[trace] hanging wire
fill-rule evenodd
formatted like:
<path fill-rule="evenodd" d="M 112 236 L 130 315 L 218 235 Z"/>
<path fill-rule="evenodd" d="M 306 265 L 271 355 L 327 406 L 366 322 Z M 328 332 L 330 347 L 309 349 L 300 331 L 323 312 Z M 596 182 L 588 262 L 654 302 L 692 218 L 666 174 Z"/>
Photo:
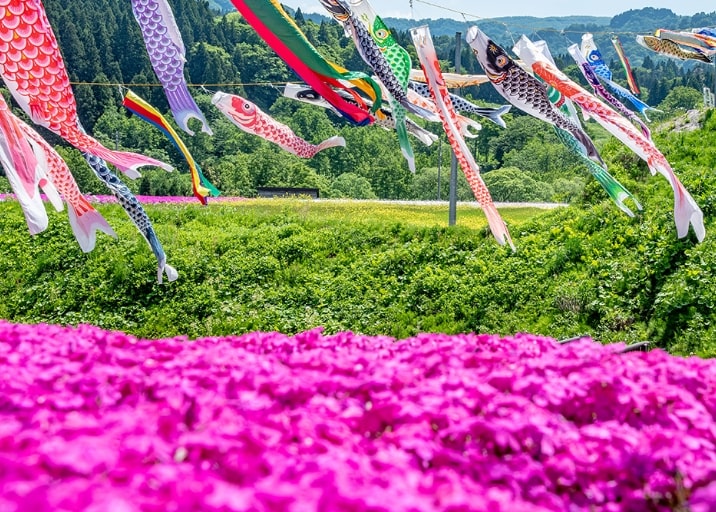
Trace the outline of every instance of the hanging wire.
<path fill-rule="evenodd" d="M 83 81 L 79 82 L 71 81 L 70 84 L 74 86 L 81 86 L 79 85 L 93 86 L 118 87 L 121 95 L 123 95 L 124 90 L 134 87 L 163 87 L 162 83 L 129 83 L 107 82 L 91 82 Z M 204 89 L 205 90 L 206 86 L 213 87 L 240 86 L 269 86 L 274 88 L 278 85 L 285 85 L 290 82 L 284 81 L 280 82 L 260 82 L 238 83 L 223 83 L 195 84 L 187 83 L 188 87 Z"/>
<path fill-rule="evenodd" d="M 567 35 L 567 33 L 563 30 L 562 29 L 561 34 L 566 40 L 569 44 L 569 46 L 571 46 L 575 44 Z"/>

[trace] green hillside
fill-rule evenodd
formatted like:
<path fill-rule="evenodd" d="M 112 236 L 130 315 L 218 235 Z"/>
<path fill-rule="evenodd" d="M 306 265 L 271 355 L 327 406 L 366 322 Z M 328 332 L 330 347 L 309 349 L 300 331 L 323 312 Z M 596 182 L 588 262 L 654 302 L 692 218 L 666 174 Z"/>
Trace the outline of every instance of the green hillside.
<path fill-rule="evenodd" d="M 171 263 L 181 272 L 178 281 L 161 285 L 155 283 L 155 262 L 147 247 L 117 205 L 99 207 L 120 235 L 116 242 L 103 235 L 93 253 L 82 254 L 71 236 L 64 214 L 52 214 L 50 230 L 33 238 L 28 235 L 17 203 L 0 203 L 0 293 L 0 317 L 20 322 L 89 323 L 151 337 L 186 334 L 192 337 L 271 329 L 292 334 L 321 324 L 330 332 L 343 330 L 403 337 L 422 331 L 511 333 L 523 331 L 561 338 L 588 333 L 601 341 L 650 341 L 677 354 L 716 355 L 714 216 L 716 189 L 712 174 L 716 162 L 716 117 L 706 114 L 698 131 L 678 131 L 665 124 L 657 139 L 705 214 L 707 238 L 698 244 L 692 234 L 680 241 L 675 235 L 672 191 L 661 176 L 652 177 L 630 151 L 612 140 L 602 148 L 611 170 L 637 194 L 645 209 L 633 219 L 620 212 L 591 183 L 574 206 L 545 213 L 502 210 L 518 251 L 498 246 L 486 228 L 479 209 L 460 210 L 458 227 L 444 226 L 446 212 L 429 207 L 274 201 L 243 202 L 235 204 L 147 206 Z"/>

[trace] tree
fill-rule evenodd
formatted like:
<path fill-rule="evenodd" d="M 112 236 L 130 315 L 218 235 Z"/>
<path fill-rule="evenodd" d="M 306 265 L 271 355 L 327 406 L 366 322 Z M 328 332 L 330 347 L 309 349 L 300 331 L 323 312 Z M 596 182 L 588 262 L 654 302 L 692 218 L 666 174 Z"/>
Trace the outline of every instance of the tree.
<path fill-rule="evenodd" d="M 562 144 L 557 141 L 550 132 L 544 138 L 536 137 L 529 138 L 523 148 L 510 150 L 505 156 L 503 161 L 505 167 L 515 167 L 525 172 L 533 173 L 533 178 L 542 180 L 547 177 L 568 172 L 580 165 L 579 159 Z M 539 178 L 540 174 L 543 178 Z"/>
<path fill-rule="evenodd" d="M 409 198 L 417 200 L 437 200 L 438 169 L 433 167 L 418 169 L 411 184 Z M 459 201 L 473 201 L 474 197 L 473 193 L 462 172 L 458 169 L 458 183 L 457 196 Z M 445 201 L 449 199 L 449 184 L 450 168 L 448 164 L 441 170 L 440 183 L 440 200 Z"/>
<path fill-rule="evenodd" d="M 670 90 L 666 97 L 659 105 L 660 109 L 667 113 L 674 113 L 678 110 L 690 110 L 703 105 L 703 94 L 697 90 L 690 87 L 678 86 Z"/>
<path fill-rule="evenodd" d="M 519 168 L 509 167 L 507 168 L 497 169 L 485 174 L 483 178 L 490 191 L 494 201 L 507 202 L 537 202 L 550 201 L 554 191 L 549 184 L 536 181 L 529 174 L 522 172 Z"/>
<path fill-rule="evenodd" d="M 334 192 L 334 197 L 340 197 L 356 199 L 377 199 L 376 195 L 372 190 L 370 182 L 364 177 L 354 173 L 349 172 L 342 174 L 335 179 L 332 184 L 332 188 Z"/>

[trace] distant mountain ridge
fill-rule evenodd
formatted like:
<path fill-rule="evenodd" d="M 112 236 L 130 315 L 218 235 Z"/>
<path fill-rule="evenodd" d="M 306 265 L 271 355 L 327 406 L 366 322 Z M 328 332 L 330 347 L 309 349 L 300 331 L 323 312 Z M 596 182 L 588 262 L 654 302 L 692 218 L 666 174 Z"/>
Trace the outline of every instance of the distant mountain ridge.
<path fill-rule="evenodd" d="M 515 33 L 515 38 L 524 33 L 546 29 L 561 30 L 576 25 L 590 25 L 605 27 L 609 25 L 611 17 L 581 16 L 548 17 L 542 18 L 527 16 L 511 16 L 507 17 L 463 21 L 446 18 L 413 20 L 401 18 L 385 18 L 387 25 L 396 30 L 408 30 L 413 27 L 424 25 L 429 25 L 432 36 L 453 35 L 457 32 L 465 33 L 470 26 L 476 25 L 482 28 L 495 25 L 499 26 L 503 30 Z M 314 14 L 304 14 L 305 18 L 310 18 Z"/>
<path fill-rule="evenodd" d="M 669 9 L 649 7 L 629 10 L 612 17 L 567 15 L 546 17 L 512 16 L 475 20 L 457 20 L 448 18 L 411 20 L 412 19 L 387 17 L 383 19 L 391 29 L 401 32 L 408 32 L 410 28 L 422 25 L 429 25 L 432 37 L 454 36 L 457 31 L 464 35 L 470 26 L 477 25 L 496 42 L 508 49 L 523 33 L 533 40 L 544 39 L 556 55 L 566 55 L 568 45 L 581 42 L 581 35 L 586 32 L 593 32 L 595 40 L 607 62 L 617 59 L 611 40 L 613 34 L 619 35 L 623 46 L 633 66 L 639 65 L 647 55 L 658 60 L 667 57 L 661 57 L 638 45 L 635 41 L 634 35 L 651 33 L 658 28 L 685 29 L 696 27 L 716 27 L 716 11 L 709 13 L 698 13 L 691 16 L 678 15 Z M 230 12 L 235 9 L 230 0 L 209 0 L 209 4 L 212 9 L 222 12 Z M 302 12 L 304 19 L 317 23 L 334 21 L 327 15 Z M 676 65 L 689 68 L 695 65 L 692 61 Z M 289 13 L 294 14 L 294 9 L 284 6 Z"/>
<path fill-rule="evenodd" d="M 403 18 L 384 17 L 384 21 L 394 30 L 407 31 L 413 27 L 429 24 L 432 36 L 453 35 L 457 32 L 466 32 L 467 28 L 474 24 L 481 26 L 486 23 L 494 22 L 499 24 L 508 26 L 512 31 L 522 31 L 546 29 L 555 29 L 560 30 L 573 25 L 587 25 L 608 26 L 612 18 L 608 17 L 588 16 L 575 16 L 554 16 L 541 18 L 528 16 L 510 16 L 471 21 L 458 20 L 447 18 L 432 19 L 426 18 L 415 20 Z M 224 13 L 236 10 L 230 0 L 209 0 L 209 8 Z M 316 13 L 303 13 L 304 18 L 319 23 L 333 21 L 332 17 Z M 296 10 L 284 5 L 287 11 L 293 14 Z"/>

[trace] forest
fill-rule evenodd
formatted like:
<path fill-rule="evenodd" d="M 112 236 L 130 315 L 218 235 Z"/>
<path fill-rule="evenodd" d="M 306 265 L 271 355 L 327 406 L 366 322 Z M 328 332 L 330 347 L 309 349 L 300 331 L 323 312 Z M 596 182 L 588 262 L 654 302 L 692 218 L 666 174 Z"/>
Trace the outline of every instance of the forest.
<path fill-rule="evenodd" d="M 444 135 L 429 147 L 412 138 L 418 171 L 412 175 L 400 153 L 396 137 L 377 127 L 352 127 L 328 111 L 282 97 L 282 85 L 298 79 L 236 12 L 221 14 L 204 1 L 176 0 L 170 1 L 187 49 L 186 74 L 194 95 L 216 134 L 182 135 L 184 141 L 210 181 L 225 195 L 255 196 L 257 187 L 278 186 L 318 188 L 325 198 L 436 199 L 447 199 L 450 150 Z M 188 169 L 179 152 L 160 132 L 127 112 L 120 103 L 128 87 L 165 113 L 169 108 L 155 77 L 129 3 L 104 0 L 48 1 L 44 4 L 59 41 L 75 91 L 81 120 L 85 127 L 107 146 L 136 151 L 173 163 L 178 173 L 147 169 L 141 179 L 127 184 L 136 192 L 149 195 L 189 195 L 191 191 Z M 513 109 L 505 118 L 509 128 L 502 129 L 483 118 L 479 137 L 467 140 L 496 201 L 544 201 L 569 202 L 578 198 L 589 178 L 586 170 L 557 139 L 550 127 Z M 702 105 L 701 87 L 711 84 L 713 66 L 687 65 L 655 55 L 642 57 L 644 49 L 640 51 L 634 71 L 646 102 L 664 111 L 655 118 L 664 119 Z M 242 95 L 290 127 L 302 138 L 316 143 L 338 133 L 348 141 L 346 147 L 326 150 L 309 160 L 300 159 L 263 140 L 241 132 L 210 104 L 211 93 L 220 90 Z M 297 23 L 320 52 L 349 69 L 367 71 L 353 44 L 336 21 L 307 19 L 299 10 L 294 13 Z M 641 26 L 646 33 L 666 22 L 681 26 L 689 22 L 716 23 L 716 14 L 681 18 L 667 10 L 644 9 L 618 15 L 611 20 L 612 30 L 634 30 Z M 50 133 L 43 132 L 69 163 L 84 193 L 104 193 L 103 185 L 95 179 L 78 152 Z M 603 25 L 574 25 L 555 19 L 552 24 L 564 31 L 592 30 L 607 59 L 611 51 Z M 490 84 L 465 89 L 460 93 L 482 105 L 504 104 Z M 435 36 L 435 45 L 445 71 L 454 69 L 455 36 Z M 576 80 L 581 77 L 566 51 L 566 38 L 551 43 L 558 65 Z M 463 43 L 461 63 L 463 72 L 481 73 L 478 62 Z M 411 52 L 415 67 L 417 62 L 405 22 L 400 20 L 404 28 L 394 29 L 399 42 Z M 483 29 L 495 31 L 495 39 L 509 45 L 504 23 L 491 20 Z M 458 190 L 459 200 L 472 200 L 472 193 L 461 175 Z M 587 123 L 587 130 L 596 141 L 607 137 L 595 123 Z M 617 80 L 625 80 L 621 65 L 611 62 Z M 421 123 L 436 134 L 443 132 L 439 124 Z M 533 35 L 548 38 L 558 30 L 544 29 Z M 518 26 L 524 26 L 525 18 L 510 18 Z M 0 191 L 8 191 L 7 184 L 0 181 Z"/>

